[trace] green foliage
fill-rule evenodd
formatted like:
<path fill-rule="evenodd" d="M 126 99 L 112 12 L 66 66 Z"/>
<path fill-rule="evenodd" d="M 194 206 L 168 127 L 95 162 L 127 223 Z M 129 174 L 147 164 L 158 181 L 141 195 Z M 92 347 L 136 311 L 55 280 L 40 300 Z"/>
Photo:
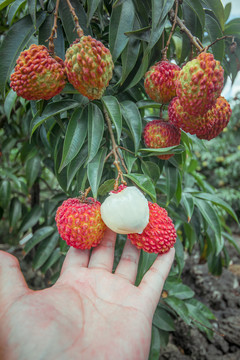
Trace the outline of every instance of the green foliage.
<path fill-rule="evenodd" d="M 180 276 L 184 266 L 184 251 L 191 253 L 194 246 L 199 251 L 202 261 L 206 261 L 212 273 L 219 275 L 226 262 L 225 240 L 237 247 L 226 224 L 226 213 L 238 222 L 239 203 L 231 202 L 230 196 L 240 199 L 239 190 L 240 157 L 239 152 L 239 106 L 235 106 L 230 125 L 222 135 L 208 143 L 182 132 L 181 145 L 163 149 L 148 149 L 143 146 L 142 130 L 148 120 L 159 117 L 160 105 L 149 100 L 144 90 L 143 77 L 148 68 L 161 58 L 162 43 L 166 44 L 171 27 L 168 15 L 175 1 L 156 0 L 139 1 L 135 0 L 110 2 L 106 0 L 85 1 L 71 0 L 85 34 L 90 34 L 110 47 L 115 65 L 113 77 L 102 99 L 89 102 L 68 83 L 61 94 L 48 101 L 27 101 L 17 96 L 9 87 L 9 78 L 20 52 L 33 43 L 46 44 L 53 23 L 54 1 L 5 1 L 0 1 L 2 28 L 0 55 L 0 89 L 2 93 L 0 124 L 0 216 L 3 220 L 0 227 L 0 235 L 4 235 L 4 240 L 14 245 L 23 245 L 26 256 L 33 255 L 33 268 L 52 274 L 52 284 L 58 277 L 64 257 L 68 249 L 65 242 L 59 237 L 55 224 L 56 208 L 68 197 L 75 197 L 90 186 L 92 195 L 102 201 L 113 187 L 118 172 L 113 165 L 112 147 L 113 143 L 105 120 L 108 116 L 112 125 L 111 129 L 116 140 L 121 167 L 124 161 L 128 174 L 122 166 L 126 183 L 137 185 L 150 201 L 157 201 L 161 207 L 165 207 L 174 222 L 179 236 L 175 245 L 176 261 L 165 284 L 164 293 L 154 316 L 150 360 L 158 359 L 160 348 L 168 343 L 169 332 L 174 331 L 174 318 L 179 316 L 190 326 L 196 326 L 210 337 L 213 314 L 202 304 L 195 299 L 192 290 L 181 282 Z M 240 44 L 240 29 L 238 19 L 228 21 L 230 9 L 228 4 L 224 10 L 220 0 L 186 1 L 179 8 L 178 15 L 192 33 L 206 45 L 224 35 L 234 35 L 236 43 Z M 60 1 L 57 36 L 54 40 L 56 54 L 63 58 L 66 50 L 77 36 L 74 22 L 66 2 Z M 215 43 L 212 48 L 215 57 L 221 61 L 226 73 L 234 80 L 237 74 L 240 56 L 239 47 L 233 53 L 230 48 L 230 38 Z M 191 44 L 189 38 L 176 27 L 168 51 L 168 58 L 181 65 L 191 58 Z M 143 275 L 154 261 L 157 255 L 141 252 L 136 285 L 140 282 Z M 116 250 L 115 265 L 119 258 L 126 238 L 118 235 Z M 174 154 L 168 161 L 160 160 L 157 155 Z"/>

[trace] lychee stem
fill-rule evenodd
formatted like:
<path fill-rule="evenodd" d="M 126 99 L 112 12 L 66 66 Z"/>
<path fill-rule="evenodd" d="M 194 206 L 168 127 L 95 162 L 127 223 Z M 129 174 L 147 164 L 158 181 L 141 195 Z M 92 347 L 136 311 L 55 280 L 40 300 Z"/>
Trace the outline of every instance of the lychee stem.
<path fill-rule="evenodd" d="M 48 46 L 50 55 L 54 56 L 54 50 L 55 50 L 53 38 L 57 38 L 57 27 L 58 11 L 60 0 L 57 0 L 56 3 L 56 5 L 54 13 L 54 22 L 51 33 L 50 37 L 45 41 L 49 41 L 49 42 Z"/>
<path fill-rule="evenodd" d="M 120 167 L 120 160 L 121 162 L 121 163 L 127 173 L 128 171 L 128 170 L 121 155 L 119 151 L 118 146 L 115 140 L 113 132 L 110 118 L 107 111 L 104 106 L 103 110 L 104 114 L 108 127 L 112 143 L 112 149 L 110 153 L 107 156 L 105 160 L 113 154 L 115 159 L 113 163 L 117 169 L 118 173 L 117 177 L 114 184 L 114 188 L 115 192 L 118 188 L 118 184 L 120 178 L 121 179 L 121 183 L 125 185 L 127 185 L 127 184 L 123 177 L 123 173 Z"/>
<path fill-rule="evenodd" d="M 201 44 L 200 40 L 193 36 L 189 29 L 185 26 L 181 19 L 177 16 L 176 17 L 176 22 L 178 26 L 179 26 L 181 31 L 185 32 L 186 34 L 189 38 L 191 42 L 199 51 L 200 52 L 202 52 L 204 49 L 203 45 Z M 170 15 L 170 19 L 174 19 L 175 17 L 175 13 L 173 9 L 171 9 L 169 13 Z"/>
<path fill-rule="evenodd" d="M 66 0 L 69 7 L 71 13 L 73 17 L 75 24 L 76 31 L 78 35 L 79 39 L 80 38 L 84 35 L 84 33 L 82 29 L 79 24 L 79 21 L 74 9 L 69 0 Z"/>
<path fill-rule="evenodd" d="M 227 35 L 223 36 L 219 38 L 218 38 L 210 44 L 204 48 L 204 51 L 207 51 L 209 48 L 210 47 L 216 43 L 217 42 L 223 40 L 227 38 L 231 38 L 232 39 L 232 43 L 234 43 L 234 36 L 232 35 Z"/>
<path fill-rule="evenodd" d="M 175 10 L 172 26 L 165 48 L 162 51 L 162 60 L 165 61 L 167 60 L 167 54 L 168 48 L 170 44 L 171 39 L 176 25 L 177 19 L 178 7 L 179 3 L 178 0 L 175 0 Z M 171 14 L 170 15 L 171 17 Z"/>

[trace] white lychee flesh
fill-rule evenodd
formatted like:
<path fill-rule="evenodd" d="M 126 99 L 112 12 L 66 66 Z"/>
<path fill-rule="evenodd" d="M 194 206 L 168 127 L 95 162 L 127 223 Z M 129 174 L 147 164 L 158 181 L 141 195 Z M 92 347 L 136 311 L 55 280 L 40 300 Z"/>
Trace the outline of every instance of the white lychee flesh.
<path fill-rule="evenodd" d="M 100 208 L 101 214 L 102 219 L 107 226 L 112 230 L 117 233 L 122 234 L 126 234 L 137 233 L 141 234 L 147 225 L 149 221 L 149 211 L 148 202 L 140 190 L 133 186 L 134 187 L 127 187 L 123 190 L 118 193 L 110 193 L 109 197 L 105 199 Z"/>

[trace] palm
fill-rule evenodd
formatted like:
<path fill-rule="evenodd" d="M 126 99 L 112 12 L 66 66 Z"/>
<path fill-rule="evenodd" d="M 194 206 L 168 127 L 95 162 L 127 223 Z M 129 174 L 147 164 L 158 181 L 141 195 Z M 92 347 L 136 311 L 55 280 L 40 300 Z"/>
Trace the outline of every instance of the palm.
<path fill-rule="evenodd" d="M 158 276 L 155 267 L 145 277 L 138 288 L 133 285 L 136 275 L 139 252 L 128 243 L 125 248 L 120 262 L 114 274 L 110 271 L 112 267 L 114 244 L 114 236 L 112 232 L 108 231 L 103 244 L 95 249 L 89 262 L 89 253 L 71 250 L 66 259 L 61 276 L 56 284 L 51 288 L 41 291 L 34 292 L 26 288 L 24 282 L 18 289 L 18 293 L 12 290 L 12 304 L 6 303 L 0 307 L 8 310 L 1 313 L 1 337 L 2 344 L 9 344 L 9 339 L 14 339 L 14 348 L 4 345 L 0 359 L 30 359 L 34 353 L 35 360 L 43 358 L 54 359 L 128 359 L 147 359 L 150 343 L 152 318 L 161 291 L 154 286 L 154 282 L 159 282 L 162 289 L 163 278 Z M 162 257 L 161 261 L 165 263 L 165 269 L 162 276 L 166 276 L 172 261 L 172 255 Z"/>

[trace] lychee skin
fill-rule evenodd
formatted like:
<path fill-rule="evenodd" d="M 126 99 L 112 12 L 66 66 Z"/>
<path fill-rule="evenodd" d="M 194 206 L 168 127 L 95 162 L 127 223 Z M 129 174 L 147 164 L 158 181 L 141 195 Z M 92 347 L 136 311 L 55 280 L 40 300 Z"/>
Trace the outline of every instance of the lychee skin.
<path fill-rule="evenodd" d="M 151 148 L 163 148 L 178 145 L 180 144 L 181 136 L 181 131 L 176 127 L 172 124 L 168 122 L 164 122 L 164 121 L 160 119 L 156 119 L 149 122 L 144 128 L 143 133 L 144 140 L 146 147 Z M 165 155 L 158 155 L 159 158 L 164 160 L 168 159 L 175 154 L 167 154 Z"/>
<path fill-rule="evenodd" d="M 68 80 L 74 87 L 78 91 L 89 99 L 92 100 L 101 98 L 112 77 L 113 67 L 114 67 L 110 51 L 100 42 L 90 36 L 82 36 L 78 42 L 74 42 L 68 49 L 65 56 L 65 64 Z"/>
<path fill-rule="evenodd" d="M 168 113 L 170 122 L 177 127 L 193 135 L 197 135 L 197 137 L 201 139 L 205 139 L 209 140 L 219 135 L 222 130 L 226 127 L 229 121 L 232 112 L 229 104 L 223 97 L 219 97 L 214 105 L 208 112 L 201 116 L 192 116 L 182 109 L 178 96 L 171 101 L 168 109 Z"/>
<path fill-rule="evenodd" d="M 174 227 L 173 223 L 166 210 L 160 207 L 158 204 L 149 202 L 149 216 L 150 214 L 149 222 L 142 234 L 128 234 L 127 236 L 136 247 L 145 251 L 149 253 L 158 253 L 162 254 L 166 253 L 173 247 L 177 237 L 176 231 Z"/>
<path fill-rule="evenodd" d="M 197 116 L 205 114 L 210 109 L 211 109 L 220 95 L 223 88 L 224 80 L 224 71 L 220 64 L 220 62 L 215 60 L 213 55 L 209 53 L 201 53 L 194 59 L 186 64 L 179 73 L 176 82 L 176 93 L 183 108 L 188 114 Z"/>
<path fill-rule="evenodd" d="M 148 95 L 153 101 L 158 102 L 162 104 L 166 104 L 176 95 L 176 91 L 175 82 L 177 78 L 179 71 L 181 70 L 180 67 L 175 64 L 171 63 L 167 61 L 160 61 L 151 67 L 145 75 L 145 79 L 144 84 L 145 90 Z"/>
<path fill-rule="evenodd" d="M 218 136 L 228 124 L 232 113 L 232 111 L 229 104 L 224 97 L 219 97 L 215 105 L 209 112 L 209 116 L 211 116 L 212 120 L 211 124 L 212 124 L 211 128 L 206 128 L 206 132 L 197 136 L 201 139 L 203 139 L 210 140 Z"/>
<path fill-rule="evenodd" d="M 67 244 L 75 248 L 82 249 L 82 250 L 89 249 L 92 247 L 95 247 L 102 241 L 106 226 L 101 218 L 100 209 L 101 203 L 94 199 L 90 197 L 83 202 L 76 198 L 70 198 L 64 201 L 63 203 L 57 210 L 55 219 L 59 233 L 62 239 L 66 241 Z"/>
<path fill-rule="evenodd" d="M 61 92 L 66 84 L 66 75 L 63 61 L 57 56 L 54 57 L 50 56 L 48 49 L 42 45 L 38 45 L 32 44 L 29 49 L 22 52 L 17 60 L 17 64 L 14 71 L 10 78 L 11 82 L 10 85 L 17 94 L 27 100 L 37 100 L 41 99 L 48 100 Z"/>

